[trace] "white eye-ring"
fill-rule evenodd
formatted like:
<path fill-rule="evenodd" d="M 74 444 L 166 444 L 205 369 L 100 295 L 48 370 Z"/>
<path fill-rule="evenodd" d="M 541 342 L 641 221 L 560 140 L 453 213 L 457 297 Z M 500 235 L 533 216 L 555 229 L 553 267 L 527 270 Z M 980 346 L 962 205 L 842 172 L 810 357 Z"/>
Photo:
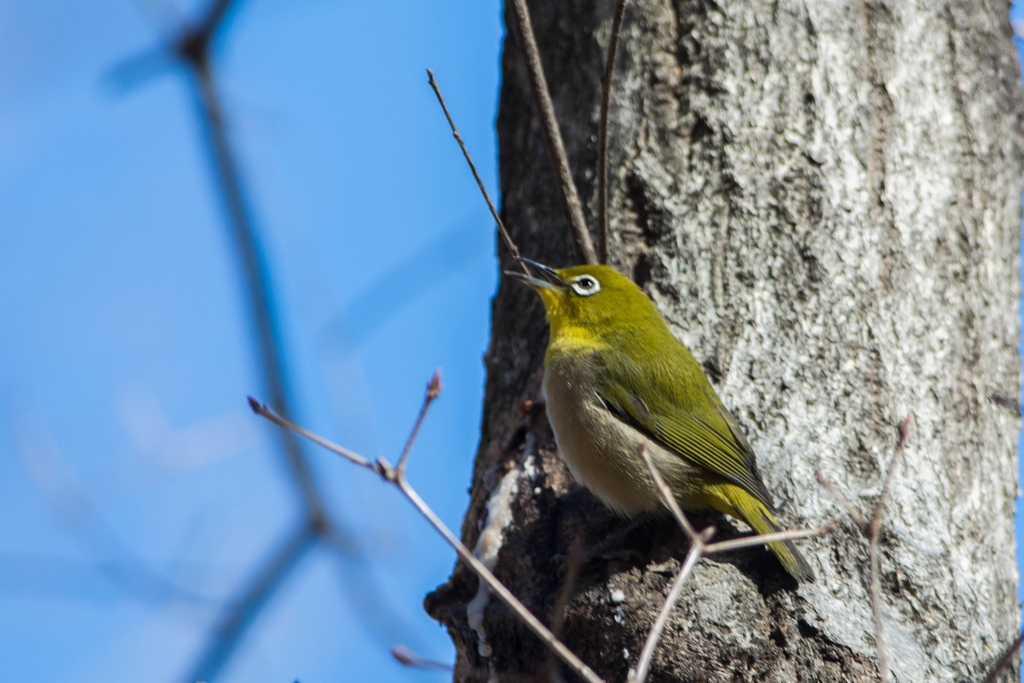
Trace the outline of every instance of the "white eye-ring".
<path fill-rule="evenodd" d="M 597 279 L 589 275 L 580 275 L 572 281 L 571 286 L 574 292 L 581 296 L 590 296 L 600 291 L 600 284 Z"/>

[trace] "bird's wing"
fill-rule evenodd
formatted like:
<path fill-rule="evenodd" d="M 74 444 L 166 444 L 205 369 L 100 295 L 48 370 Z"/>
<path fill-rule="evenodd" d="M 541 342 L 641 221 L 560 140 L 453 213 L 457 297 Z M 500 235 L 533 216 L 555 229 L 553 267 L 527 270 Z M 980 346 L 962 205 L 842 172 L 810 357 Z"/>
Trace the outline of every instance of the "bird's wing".
<path fill-rule="evenodd" d="M 597 389 L 600 400 L 615 415 L 671 451 L 743 488 L 769 508 L 774 508 L 771 498 L 757 470 L 753 451 L 720 401 L 694 362 L 698 377 L 659 368 L 639 365 L 622 356 L 602 359 L 597 378 Z M 705 394 L 707 407 L 714 403 L 716 409 L 697 412 L 687 408 L 687 396 L 694 392 Z M 639 387 L 651 399 L 646 401 L 637 392 Z"/>

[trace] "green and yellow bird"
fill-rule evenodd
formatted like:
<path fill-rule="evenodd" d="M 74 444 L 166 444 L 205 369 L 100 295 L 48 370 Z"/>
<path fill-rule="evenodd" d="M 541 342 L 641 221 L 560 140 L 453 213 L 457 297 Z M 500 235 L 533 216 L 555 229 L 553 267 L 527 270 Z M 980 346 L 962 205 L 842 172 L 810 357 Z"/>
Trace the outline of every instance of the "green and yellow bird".
<path fill-rule="evenodd" d="M 523 258 L 535 275 L 508 273 L 529 284 L 542 298 L 551 334 L 544 362 L 543 394 L 559 452 L 577 480 L 620 515 L 631 516 L 665 507 L 639 453 L 645 443 L 654 463 L 683 508 L 712 508 L 745 522 L 759 534 L 779 531 L 773 501 L 758 472 L 754 453 L 691 353 L 671 332 L 654 304 L 634 283 L 609 267 L 586 265 L 556 270 Z M 799 581 L 813 580 L 813 571 L 790 541 L 766 544 L 789 573 Z"/>

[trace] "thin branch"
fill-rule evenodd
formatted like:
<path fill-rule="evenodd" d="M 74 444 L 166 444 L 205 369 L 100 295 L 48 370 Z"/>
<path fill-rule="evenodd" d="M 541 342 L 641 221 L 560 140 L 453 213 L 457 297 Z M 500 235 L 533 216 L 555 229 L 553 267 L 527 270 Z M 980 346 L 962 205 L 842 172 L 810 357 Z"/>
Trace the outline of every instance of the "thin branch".
<path fill-rule="evenodd" d="M 866 537 L 868 533 L 869 521 L 853 505 L 845 495 L 834 485 L 826 479 L 820 470 L 816 470 L 815 474 L 819 483 L 844 510 L 856 525 Z"/>
<path fill-rule="evenodd" d="M 209 34 L 212 38 L 223 25 L 229 10 L 234 3 L 233 0 L 212 0 L 211 4 L 208 8 L 200 28 Z"/>
<path fill-rule="evenodd" d="M 459 557 L 498 598 L 507 605 L 534 634 L 580 677 L 589 683 L 602 683 L 602 679 L 573 653 L 522 604 L 448 528 L 407 481 L 402 471 L 392 466 L 382 457 L 371 463 L 368 459 L 344 449 L 333 449 L 325 439 L 318 439 L 317 442 L 352 462 L 377 472 L 385 481 L 395 485 L 420 513 L 442 536 L 455 551 Z M 304 436 L 309 433 L 264 405 L 250 398 L 250 404 L 255 412 L 281 426 Z"/>
<path fill-rule="evenodd" d="M 551 164 L 562 195 L 564 208 L 579 259 L 588 264 L 597 264 L 598 260 L 585 221 L 579 196 L 570 171 L 567 157 L 543 68 L 527 5 L 525 0 L 512 0 L 511 5 L 524 55 L 533 98 L 539 112 L 544 140 Z"/>
<path fill-rule="evenodd" d="M 882 592 L 880 574 L 880 544 L 883 514 L 889 495 L 890 488 L 906 438 L 909 427 L 913 420 L 914 413 L 910 412 L 901 422 L 898 429 L 898 439 L 884 479 L 882 489 L 869 526 L 870 597 L 875 635 L 880 683 L 888 683 L 890 677 L 888 648 L 882 616 Z"/>
<path fill-rule="evenodd" d="M 405 646 L 400 644 L 393 647 L 391 651 L 392 657 L 401 664 L 408 667 L 426 670 L 441 671 L 446 671 L 450 672 L 454 670 L 453 666 L 448 664 L 427 658 L 411 650 Z"/>
<path fill-rule="evenodd" d="M 328 440 L 302 427 L 272 411 L 256 399 L 250 396 L 248 402 L 251 409 L 256 413 L 285 429 L 292 431 L 329 450 L 349 460 L 354 464 L 371 469 L 375 469 L 373 462 L 355 452 Z"/>
<path fill-rule="evenodd" d="M 317 530 L 311 525 L 307 524 L 291 534 L 255 576 L 251 583 L 228 609 L 215 629 L 213 637 L 186 680 L 191 681 L 208 681 L 215 678 L 232 655 L 236 647 L 262 607 L 283 584 L 285 580 L 317 538 Z"/>
<path fill-rule="evenodd" d="M 873 535 L 870 539 L 869 546 L 869 568 L 870 574 L 869 595 L 872 612 L 874 633 L 875 637 L 877 665 L 879 670 L 879 679 L 881 683 L 888 683 L 890 675 L 888 649 L 882 616 L 880 576 L 880 565 L 878 537 Z"/>
<path fill-rule="evenodd" d="M 636 670 L 629 675 L 628 682 L 633 683 L 644 683 L 648 674 L 653 655 L 669 617 L 680 596 L 683 586 L 701 558 L 704 545 L 703 541 L 709 539 L 714 529 L 710 527 L 701 533 L 692 545 L 687 557 L 675 579 L 649 634 L 641 653 Z"/>
<path fill-rule="evenodd" d="M 703 555 L 707 543 L 716 531 L 710 526 L 698 534 L 679 506 L 671 489 L 664 480 L 651 458 L 646 442 L 643 442 L 638 450 L 652 480 L 658 489 L 666 505 L 691 542 L 691 548 L 649 632 L 638 662 L 637 668 L 628 677 L 629 683 L 644 683 L 656 648 L 669 617 L 681 593 L 682 587 Z"/>
<path fill-rule="evenodd" d="M 615 62 L 625 8 L 626 0 L 617 0 L 612 24 L 607 57 L 602 80 L 602 96 L 600 110 L 598 141 L 598 231 L 598 256 L 600 263 L 606 264 L 608 260 L 607 173 L 608 118 Z"/>
<path fill-rule="evenodd" d="M 998 675 L 1003 668 L 1012 661 L 1013 657 L 1024 643 L 1024 632 L 1022 632 L 1003 652 L 998 660 L 982 683 L 995 683 Z"/>
<path fill-rule="evenodd" d="M 404 473 L 405 465 L 409 454 L 430 406 L 439 395 L 442 389 L 441 376 L 440 370 L 437 369 L 428 384 L 425 398 L 420 411 L 409 436 L 396 466 L 396 470 L 400 473 Z"/>
<path fill-rule="evenodd" d="M 520 253 L 504 225 L 479 174 L 460 133 L 450 113 L 431 69 L 427 69 L 428 81 L 443 111 L 455 139 L 459 145 L 477 184 L 485 200 L 498 228 L 500 236 L 510 254 L 525 274 L 529 274 L 527 267 L 522 263 Z"/>
<path fill-rule="evenodd" d="M 709 544 L 704 549 L 705 555 L 763 545 L 768 543 L 817 537 L 833 533 L 836 528 L 836 524 L 829 524 L 824 526 L 812 529 L 797 529 L 745 537 Z"/>
<path fill-rule="evenodd" d="M 882 593 L 880 572 L 880 545 L 883 515 L 899 460 L 915 415 L 911 410 L 898 425 L 898 434 L 893 454 L 888 464 L 879 497 L 869 521 L 849 501 L 839 490 L 828 482 L 820 471 L 815 473 L 819 482 L 847 512 L 869 540 L 869 569 L 870 579 L 868 589 L 872 613 L 877 662 L 880 683 L 888 683 L 890 676 L 888 645 L 885 637 L 882 613 Z"/>
<path fill-rule="evenodd" d="M 664 480 L 652 460 L 646 443 L 642 443 L 639 449 L 639 453 L 652 479 L 662 495 L 663 500 L 682 529 L 691 541 L 698 539 L 698 534 L 679 506 L 671 489 Z"/>
<path fill-rule="evenodd" d="M 570 549 L 566 561 L 566 571 L 562 587 L 552 612 L 551 621 L 551 630 L 559 639 L 565 623 L 566 612 L 574 591 L 585 556 L 583 550 L 581 539 L 577 537 Z"/>
<path fill-rule="evenodd" d="M 567 610 L 573 594 L 585 557 L 581 538 L 576 537 L 569 550 L 566 560 L 566 570 L 561 589 L 552 612 L 550 620 L 552 633 L 560 640 L 565 623 Z M 560 679 L 552 651 L 548 650 L 548 657 L 541 670 L 547 674 L 540 677 L 545 678 L 554 683 Z"/>
<path fill-rule="evenodd" d="M 671 489 L 664 480 L 651 458 L 647 445 L 643 443 L 638 450 L 650 476 L 676 520 L 691 542 L 690 550 L 649 633 L 635 671 L 628 677 L 629 683 L 644 683 L 657 645 L 671 612 L 679 598 L 683 585 L 692 573 L 696 565 L 702 557 L 708 554 L 780 541 L 824 535 L 834 530 L 834 524 L 810 530 L 794 530 L 747 537 L 713 544 L 708 544 L 715 531 L 714 526 L 697 533 L 679 506 Z"/>
<path fill-rule="evenodd" d="M 872 518 L 869 528 L 873 536 L 879 536 L 883 513 L 888 500 L 891 486 L 903 447 L 907 437 L 909 429 L 913 422 L 915 416 L 913 412 L 909 412 L 899 424 L 897 439 L 893 455 L 888 466 L 881 491 Z"/>
<path fill-rule="evenodd" d="M 213 159 L 224 194 L 237 249 L 242 259 L 242 265 L 249 298 L 250 312 L 258 335 L 261 361 L 260 366 L 274 407 L 285 415 L 290 414 L 290 393 L 286 384 L 275 305 L 272 301 L 269 272 L 244 199 L 238 169 L 227 140 L 218 96 L 210 70 L 203 65 L 199 65 L 193 70 L 199 92 L 203 120 L 213 153 Z M 288 463 L 311 516 L 321 519 L 325 516 L 322 498 L 317 488 L 305 457 L 294 436 L 282 437 L 282 446 L 286 454 Z"/>

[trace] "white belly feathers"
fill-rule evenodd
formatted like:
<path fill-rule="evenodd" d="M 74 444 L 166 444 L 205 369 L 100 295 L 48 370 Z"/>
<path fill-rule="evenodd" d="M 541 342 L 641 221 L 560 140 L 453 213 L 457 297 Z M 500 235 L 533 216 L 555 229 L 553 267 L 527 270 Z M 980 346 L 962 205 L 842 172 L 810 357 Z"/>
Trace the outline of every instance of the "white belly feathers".
<path fill-rule="evenodd" d="M 593 377 L 593 366 L 585 357 L 553 361 L 546 367 L 542 386 L 548 418 L 552 427 L 559 452 L 576 479 L 616 512 L 627 517 L 661 507 L 661 497 L 639 455 L 639 448 L 645 441 L 656 467 L 678 493 L 693 488 L 695 495 L 699 489 L 701 469 L 651 440 L 639 431 L 616 417 L 600 402 Z"/>

